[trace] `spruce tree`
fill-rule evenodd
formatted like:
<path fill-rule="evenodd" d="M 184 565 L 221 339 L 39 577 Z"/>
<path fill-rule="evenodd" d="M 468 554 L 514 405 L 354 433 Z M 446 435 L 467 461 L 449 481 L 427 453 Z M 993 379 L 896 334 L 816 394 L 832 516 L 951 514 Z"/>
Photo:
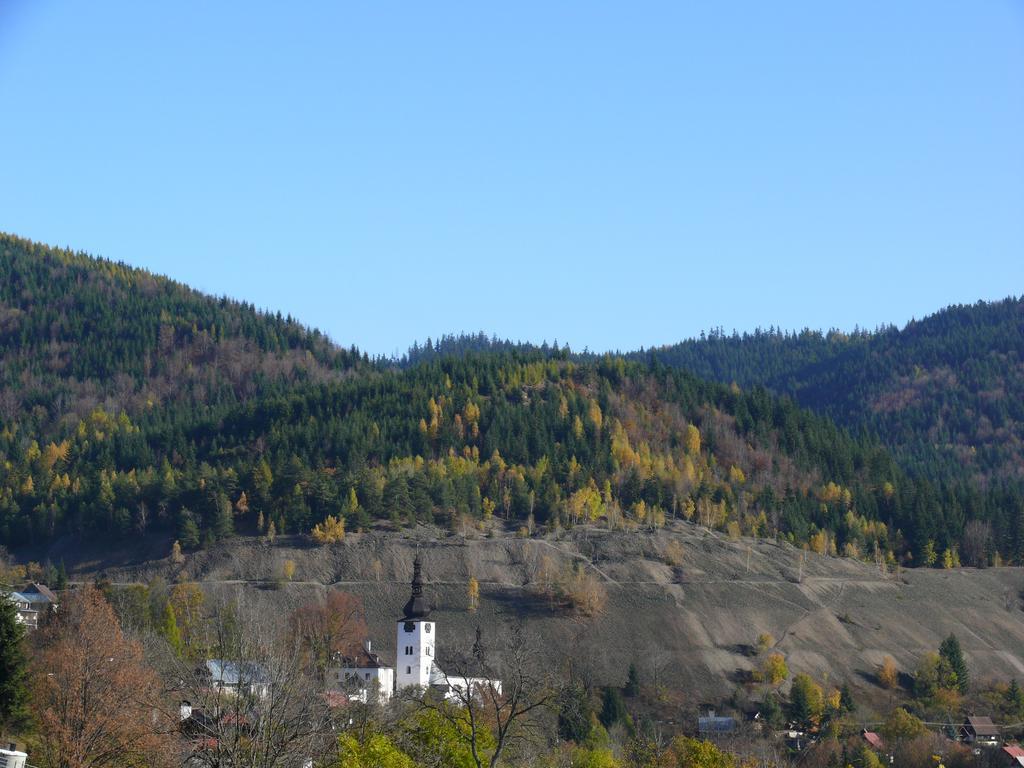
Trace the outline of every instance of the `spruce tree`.
<path fill-rule="evenodd" d="M 608 728 L 617 722 L 624 721 L 627 716 L 627 711 L 620 690 L 616 687 L 612 686 L 608 686 L 603 689 L 602 708 L 599 717 L 601 724 Z"/>
<path fill-rule="evenodd" d="M 1012 717 L 1019 717 L 1024 716 L 1024 692 L 1014 677 L 1010 683 L 1006 696 L 1007 707 Z"/>
<path fill-rule="evenodd" d="M 26 724 L 28 716 L 27 704 L 28 700 L 27 683 L 27 657 L 24 638 L 25 633 L 24 626 L 19 622 L 16 605 L 4 594 L 0 594 L 0 731 L 17 730 Z"/>
<path fill-rule="evenodd" d="M 627 682 L 622 692 L 628 697 L 634 697 L 640 694 L 640 684 L 638 671 L 635 663 L 631 663 L 628 669 Z"/>
<path fill-rule="evenodd" d="M 969 675 L 966 663 L 958 640 L 952 632 L 941 644 L 939 648 L 939 654 L 949 665 L 950 669 L 956 674 L 956 685 L 961 694 L 968 691 Z"/>

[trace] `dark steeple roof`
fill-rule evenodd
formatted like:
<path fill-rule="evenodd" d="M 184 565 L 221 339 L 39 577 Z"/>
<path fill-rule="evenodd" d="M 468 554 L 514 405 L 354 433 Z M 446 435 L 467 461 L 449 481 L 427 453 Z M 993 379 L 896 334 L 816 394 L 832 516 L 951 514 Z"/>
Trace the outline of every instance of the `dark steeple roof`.
<path fill-rule="evenodd" d="M 423 588 L 421 570 L 421 558 L 417 552 L 414 562 L 411 597 L 404 607 L 404 620 L 408 621 L 421 620 L 426 619 L 429 615 L 430 609 L 423 595 Z"/>

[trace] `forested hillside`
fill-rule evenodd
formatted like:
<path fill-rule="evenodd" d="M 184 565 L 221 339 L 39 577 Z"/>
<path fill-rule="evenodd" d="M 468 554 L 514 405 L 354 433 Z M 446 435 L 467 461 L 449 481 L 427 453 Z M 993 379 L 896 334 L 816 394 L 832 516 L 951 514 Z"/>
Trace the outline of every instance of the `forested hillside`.
<path fill-rule="evenodd" d="M 399 526 L 427 520 L 457 529 L 497 522 L 525 533 L 595 521 L 613 528 L 660 525 L 669 517 L 684 518 L 737 535 L 783 536 L 817 551 L 910 564 L 969 562 L 1024 557 L 1021 499 L 909 478 L 878 442 L 839 430 L 833 422 L 758 388 L 711 383 L 655 361 L 632 362 L 616 357 L 575 359 L 565 351 L 509 348 L 454 356 L 432 355 L 406 367 L 372 363 L 294 322 L 258 312 L 248 305 L 203 296 L 171 281 L 120 265 L 5 237 L 0 242 L 0 542 L 15 547 L 68 534 L 124 536 L 160 531 L 190 549 L 233 535 L 311 534 L 321 542 L 378 522 Z"/>
<path fill-rule="evenodd" d="M 874 332 L 789 334 L 773 330 L 742 335 L 718 333 L 650 351 L 660 360 L 705 378 L 745 386 L 763 385 L 856 430 L 865 429 L 879 435 L 908 470 L 935 480 L 954 478 L 970 479 L 981 484 L 1024 481 L 1024 299 L 1010 298 L 1000 302 L 951 307 L 900 329 L 891 326 Z"/>

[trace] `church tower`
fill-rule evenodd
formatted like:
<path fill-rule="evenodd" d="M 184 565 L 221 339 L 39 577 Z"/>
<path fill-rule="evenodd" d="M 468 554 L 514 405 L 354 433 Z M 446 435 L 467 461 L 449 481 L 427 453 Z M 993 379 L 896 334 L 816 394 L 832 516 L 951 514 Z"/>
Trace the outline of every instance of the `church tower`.
<path fill-rule="evenodd" d="M 420 557 L 417 552 L 414 562 L 411 597 L 405 605 L 403 615 L 397 622 L 396 665 L 396 688 L 418 687 L 425 688 L 429 685 L 434 660 L 436 639 L 435 624 L 429 619 L 430 609 L 423 595 L 423 589 Z"/>

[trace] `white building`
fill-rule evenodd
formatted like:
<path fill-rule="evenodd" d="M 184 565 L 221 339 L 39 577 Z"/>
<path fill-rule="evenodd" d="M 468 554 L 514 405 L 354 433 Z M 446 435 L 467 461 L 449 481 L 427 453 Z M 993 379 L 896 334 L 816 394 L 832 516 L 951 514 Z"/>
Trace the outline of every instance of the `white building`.
<path fill-rule="evenodd" d="M 365 703 L 369 701 L 374 694 L 380 702 L 390 700 L 395 687 L 395 678 L 394 669 L 383 662 L 380 656 L 372 651 L 371 643 L 368 639 L 365 645 L 355 656 L 337 656 L 336 664 L 329 669 L 327 675 L 330 690 L 341 691 Z"/>
<path fill-rule="evenodd" d="M 396 633 L 396 690 L 415 687 L 424 690 L 429 687 L 441 692 L 448 700 L 458 700 L 460 692 L 472 691 L 481 694 L 492 688 L 500 695 L 501 681 L 482 678 L 469 678 L 446 675 L 436 661 L 437 638 L 436 623 L 430 620 L 430 608 L 423 595 L 422 571 L 421 560 L 417 553 L 414 564 L 411 596 L 404 608 L 403 615 L 397 622 Z"/>
<path fill-rule="evenodd" d="M 396 661 L 396 690 L 414 687 L 425 689 L 430 685 L 436 647 L 436 637 L 435 624 L 429 619 L 430 609 L 423 595 L 421 560 L 417 553 L 414 563 L 411 597 L 404 607 L 403 616 L 397 622 Z"/>
<path fill-rule="evenodd" d="M 12 742 L 9 749 L 0 748 L 0 768 L 25 768 L 27 759 L 27 754 L 17 750 Z"/>
<path fill-rule="evenodd" d="M 18 622 L 25 625 L 29 630 L 38 629 L 40 622 L 40 618 L 56 607 L 56 595 L 44 585 L 38 584 L 32 584 L 22 591 L 7 593 L 7 598 L 16 605 Z"/>

